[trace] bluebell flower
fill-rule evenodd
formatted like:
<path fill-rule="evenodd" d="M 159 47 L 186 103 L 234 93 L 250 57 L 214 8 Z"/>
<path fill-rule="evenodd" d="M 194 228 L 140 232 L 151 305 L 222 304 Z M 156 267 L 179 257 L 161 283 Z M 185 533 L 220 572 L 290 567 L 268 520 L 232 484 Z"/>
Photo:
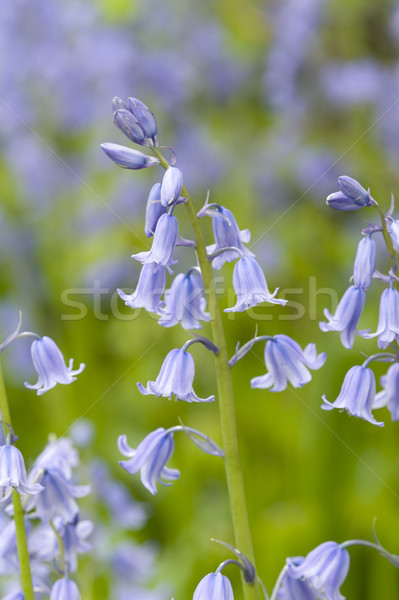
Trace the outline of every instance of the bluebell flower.
<path fill-rule="evenodd" d="M 387 406 L 392 416 L 392 421 L 399 421 L 399 363 L 396 362 L 390 366 L 386 374 L 380 378 L 381 383 L 384 389 L 376 394 L 375 400 L 373 404 L 373 408 L 376 409 Z"/>
<path fill-rule="evenodd" d="M 36 459 L 34 464 L 30 470 L 30 480 L 35 479 L 40 475 L 42 470 L 48 470 L 57 469 L 62 472 L 67 479 L 70 479 L 72 474 L 71 469 L 79 464 L 78 454 L 70 439 L 65 437 L 63 437 L 50 442 L 39 455 Z"/>
<path fill-rule="evenodd" d="M 71 523 L 64 522 L 60 517 L 53 522 L 63 542 L 64 552 L 64 556 L 68 572 L 74 572 L 77 570 L 78 562 L 77 558 L 78 554 L 90 552 L 93 548 L 93 545 L 86 539 L 92 534 L 94 527 L 93 521 L 87 520 L 75 520 Z"/>
<path fill-rule="evenodd" d="M 197 329 L 202 327 L 201 321 L 210 321 L 209 313 L 205 312 L 206 301 L 204 295 L 204 287 L 202 281 L 195 271 L 190 270 L 187 274 L 180 273 L 175 278 L 170 289 L 165 294 L 165 305 L 161 311 L 162 316 L 158 323 L 165 327 L 171 327 L 179 323 L 185 329 Z"/>
<path fill-rule="evenodd" d="M 162 183 L 161 188 L 161 202 L 164 207 L 168 207 L 174 204 L 179 198 L 181 194 L 183 183 L 183 176 L 181 172 L 177 167 L 173 166 L 169 166 L 166 170 L 164 174 Z"/>
<path fill-rule="evenodd" d="M 371 283 L 376 264 L 376 245 L 374 241 L 370 236 L 366 236 L 359 243 L 354 265 L 354 278 L 355 286 L 360 289 L 367 290 Z"/>
<path fill-rule="evenodd" d="M 230 210 L 217 204 L 216 210 L 208 213 L 212 215 L 212 224 L 215 243 L 207 247 L 207 252 L 211 254 L 220 249 L 230 247 L 238 248 L 244 256 L 255 256 L 245 247 L 243 243 L 249 243 L 251 235 L 248 229 L 240 231 L 234 216 Z M 219 269 L 227 262 L 232 262 L 236 260 L 238 255 L 235 250 L 228 250 L 215 257 L 212 261 L 212 265 L 215 269 Z"/>
<path fill-rule="evenodd" d="M 356 329 L 365 304 L 366 296 L 364 290 L 352 285 L 347 289 L 338 305 L 334 316 L 326 309 L 324 309 L 324 314 L 327 318 L 329 322 L 320 322 L 319 325 L 321 330 L 325 332 L 330 331 L 339 331 L 342 345 L 347 348 L 352 348 Z"/>
<path fill-rule="evenodd" d="M 145 395 L 151 394 L 159 396 L 171 398 L 175 396 L 176 400 L 182 400 L 188 402 L 213 402 L 216 396 L 212 395 L 204 399 L 199 398 L 195 393 L 193 389 L 193 383 L 195 372 L 195 367 L 194 360 L 191 354 L 182 349 L 174 349 L 169 352 L 164 361 L 159 374 L 155 381 L 147 381 L 147 389 L 140 383 L 137 384 L 141 393 Z"/>
<path fill-rule="evenodd" d="M 318 592 L 305 580 L 295 578 L 290 576 L 289 572 L 286 572 L 282 582 L 282 584 L 277 595 L 277 600 L 317 600 L 319 596 Z M 302 557 L 289 558 L 291 566 L 300 566 L 305 559 Z"/>
<path fill-rule="evenodd" d="M 161 215 L 165 214 L 167 208 L 163 206 L 161 202 L 161 183 L 155 183 L 151 190 L 147 201 L 145 219 L 145 224 L 144 231 L 146 236 L 149 237 L 153 236 L 159 219 Z"/>
<path fill-rule="evenodd" d="M 317 597 L 323 598 L 323 600 L 346 600 L 340 593 L 339 589 L 343 583 L 348 573 L 350 560 L 348 551 L 335 542 L 326 542 L 318 546 L 307 555 L 303 561 L 298 565 L 295 559 L 287 559 L 288 571 L 288 575 L 293 578 L 305 581 L 317 592 Z"/>
<path fill-rule="evenodd" d="M 158 482 L 164 485 L 172 485 L 166 482 L 177 480 L 180 476 L 180 472 L 175 469 L 171 469 L 165 466 L 172 455 L 174 450 L 174 443 L 173 432 L 166 431 L 164 428 L 158 428 L 145 437 L 136 449 L 132 449 L 127 442 L 126 435 L 121 435 L 118 439 L 118 447 L 120 452 L 130 460 L 118 462 L 122 467 L 131 474 L 134 474 L 141 470 L 140 477 L 143 484 L 154 496 L 157 492 L 156 483 Z"/>
<path fill-rule="evenodd" d="M 26 470 L 22 453 L 13 445 L 7 443 L 0 447 L 0 502 L 5 500 L 10 497 L 13 489 L 22 495 L 38 495 L 44 488 L 38 483 L 29 483 L 27 480 Z"/>
<path fill-rule="evenodd" d="M 355 204 L 352 199 L 348 198 L 346 195 L 341 192 L 334 192 L 328 196 L 326 200 L 326 204 L 330 207 L 336 210 L 345 211 L 353 211 L 362 209 L 364 207 L 361 205 Z"/>
<path fill-rule="evenodd" d="M 159 313 L 160 309 L 163 304 L 161 297 L 164 291 L 166 280 L 166 272 L 165 268 L 155 263 L 149 263 L 143 265 L 135 292 L 131 294 L 126 294 L 120 289 L 116 290 L 126 305 L 133 309 L 143 307 L 149 312 Z"/>
<path fill-rule="evenodd" d="M 375 400 L 376 385 L 374 373 L 371 369 L 356 365 L 347 372 L 339 395 L 335 401 L 331 403 L 326 399 L 325 395 L 322 396 L 324 403 L 321 408 L 325 410 L 331 410 L 335 408 L 346 410 L 350 414 L 368 421 L 373 424 L 383 426 L 384 422 L 377 422 L 371 413 Z"/>
<path fill-rule="evenodd" d="M 148 142 L 142 128 L 137 121 L 137 120 L 129 110 L 123 109 L 119 109 L 114 112 L 114 123 L 131 141 L 140 145 L 148 145 Z"/>
<path fill-rule="evenodd" d="M 388 231 L 390 235 L 395 252 L 399 252 L 399 220 L 394 220 L 390 219 L 389 221 L 387 218 L 387 225 Z"/>
<path fill-rule="evenodd" d="M 31 353 L 33 364 L 39 376 L 37 383 L 33 385 L 25 382 L 27 388 L 37 390 L 37 394 L 40 395 L 53 388 L 57 383 L 68 384 L 76 380 L 75 376 L 81 373 L 85 369 L 85 364 L 81 363 L 78 370 L 73 370 L 73 359 L 70 359 L 68 368 L 66 366 L 63 356 L 59 348 L 51 338 L 45 336 L 33 341 L 31 348 Z"/>
<path fill-rule="evenodd" d="M 18 590 L 15 591 L 10 593 L 3 597 L 2 600 L 24 600 L 25 598 L 24 594 L 22 591 Z"/>
<path fill-rule="evenodd" d="M 159 219 L 156 226 L 152 247 L 150 251 L 137 253 L 131 256 L 143 264 L 151 263 L 155 263 L 158 265 L 168 267 L 178 262 L 172 258 L 178 237 L 178 222 L 176 217 L 170 214 L 162 214 Z"/>
<path fill-rule="evenodd" d="M 377 330 L 375 333 L 362 332 L 362 336 L 368 339 L 378 336 L 378 348 L 385 348 L 394 340 L 399 341 L 399 293 L 396 289 L 389 287 L 383 291 L 380 301 L 379 316 L 379 320 Z"/>
<path fill-rule="evenodd" d="M 157 126 L 155 116 L 143 102 L 136 98 L 130 97 L 128 100 L 128 107 L 130 111 L 134 116 L 137 120 L 145 134 L 147 138 L 151 141 L 152 145 L 156 147 L 158 146 L 157 137 Z"/>
<path fill-rule="evenodd" d="M 329 195 L 326 201 L 329 206 L 335 209 L 343 211 L 349 211 L 358 210 L 366 206 L 371 206 L 373 200 L 370 194 L 370 190 L 366 191 L 357 181 L 350 177 L 346 176 L 342 176 L 338 178 L 338 184 L 340 191 Z"/>
<path fill-rule="evenodd" d="M 137 170 L 158 165 L 160 162 L 157 158 L 148 156 L 137 150 L 117 144 L 111 143 L 102 143 L 101 147 L 108 157 L 120 167 L 128 169 Z"/>
<path fill-rule="evenodd" d="M 352 200 L 356 205 L 365 206 L 369 206 L 372 204 L 371 200 L 370 190 L 365 190 L 358 181 L 348 176 L 339 176 L 338 179 L 338 185 L 342 193 Z"/>
<path fill-rule="evenodd" d="M 225 312 L 241 312 L 266 301 L 275 304 L 285 305 L 288 300 L 278 299 L 275 298 L 279 288 L 276 288 L 272 295 L 269 291 L 265 276 L 260 266 L 252 256 L 244 256 L 237 261 L 234 268 L 233 275 L 233 285 L 237 298 L 236 306 L 225 309 Z"/>
<path fill-rule="evenodd" d="M 30 510 L 34 509 L 34 515 L 41 519 L 43 523 L 47 523 L 55 517 L 60 516 L 65 522 L 73 522 L 78 514 L 79 510 L 74 498 L 85 497 L 90 491 L 90 485 L 73 485 L 58 468 L 44 471 L 38 480 L 43 488 L 40 494 L 35 495 L 29 499 L 26 505 L 26 510 Z"/>
<path fill-rule="evenodd" d="M 51 590 L 50 600 L 81 600 L 81 596 L 78 588 L 75 582 L 71 580 L 66 577 L 57 580 Z"/>
<path fill-rule="evenodd" d="M 149 312 L 159 314 L 161 308 L 165 303 L 160 300 L 165 288 L 166 280 L 166 268 L 155 263 L 150 263 L 144 264 L 140 273 L 139 280 L 135 291 L 131 294 L 126 294 L 120 289 L 116 289 L 119 295 L 126 305 L 133 309 L 143 307 Z"/>
<path fill-rule="evenodd" d="M 234 600 L 233 590 L 229 579 L 221 573 L 210 573 L 201 580 L 197 586 L 193 596 L 193 600 Z"/>
<path fill-rule="evenodd" d="M 298 343 L 289 337 L 283 334 L 278 334 L 266 342 L 265 353 L 264 352 L 266 367 L 269 372 L 262 376 L 256 377 L 251 380 L 251 388 L 269 388 L 273 386 L 270 391 L 275 392 L 285 390 L 289 382 L 296 388 L 301 387 L 311 380 L 311 375 L 308 369 L 316 370 L 322 367 L 326 359 L 326 352 L 317 355 L 315 344 L 309 344 L 303 351 Z"/>

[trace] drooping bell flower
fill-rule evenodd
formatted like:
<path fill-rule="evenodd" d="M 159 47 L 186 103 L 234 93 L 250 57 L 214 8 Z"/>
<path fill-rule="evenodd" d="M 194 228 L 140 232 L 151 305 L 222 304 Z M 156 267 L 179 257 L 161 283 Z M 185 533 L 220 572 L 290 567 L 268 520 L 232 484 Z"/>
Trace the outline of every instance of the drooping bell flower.
<path fill-rule="evenodd" d="M 329 411 L 335 408 L 345 410 L 350 414 L 368 421 L 378 426 L 383 426 L 384 422 L 377 422 L 371 413 L 375 400 L 376 385 L 375 378 L 373 371 L 369 368 L 358 365 L 356 365 L 346 373 L 340 393 L 335 401 L 331 404 L 326 398 L 324 394 L 322 398 L 324 402 L 321 408 Z"/>
<path fill-rule="evenodd" d="M 129 308 L 145 308 L 148 312 L 159 313 L 160 309 L 163 304 L 161 297 L 164 291 L 166 280 L 166 274 L 165 267 L 160 266 L 156 263 L 144 264 L 140 273 L 139 280 L 135 291 L 131 294 L 126 294 L 120 288 L 117 291 L 120 297 Z"/>
<path fill-rule="evenodd" d="M 339 331 L 342 345 L 347 348 L 352 348 L 356 329 L 364 307 L 366 295 L 364 290 L 354 286 L 350 286 L 344 294 L 336 310 L 335 315 L 331 315 L 328 309 L 324 309 L 324 314 L 329 322 L 319 322 L 320 329 L 325 332 L 330 331 Z"/>
<path fill-rule="evenodd" d="M 371 283 L 376 264 L 376 245 L 374 241 L 370 236 L 365 236 L 360 242 L 358 246 L 354 267 L 354 278 L 355 286 L 366 291 L 369 287 Z"/>
<path fill-rule="evenodd" d="M 399 341 L 399 293 L 396 289 L 389 287 L 383 291 L 380 301 L 379 316 L 379 320 L 377 330 L 375 333 L 362 332 L 362 336 L 368 339 L 378 336 L 378 341 L 377 343 L 379 348 L 386 348 L 394 340 Z"/>
<path fill-rule="evenodd" d="M 66 577 L 57 580 L 53 586 L 51 591 L 50 600 L 81 600 L 81 596 L 78 588 L 75 582 Z"/>
<path fill-rule="evenodd" d="M 46 336 L 34 340 L 31 347 L 31 355 L 34 366 L 39 376 L 38 382 L 35 384 L 24 383 L 27 388 L 37 390 L 37 394 L 40 395 L 54 387 L 57 383 L 68 384 L 76 380 L 75 376 L 81 373 L 85 369 L 85 364 L 81 363 L 78 370 L 73 370 L 73 359 L 70 359 L 68 368 L 66 366 L 63 356 L 59 348 L 51 338 Z"/>
<path fill-rule="evenodd" d="M 145 225 L 144 232 L 147 237 L 151 237 L 153 236 L 159 219 L 161 215 L 165 214 L 167 209 L 162 205 L 160 195 L 161 187 L 161 183 L 156 183 L 152 188 L 149 195 L 146 206 Z"/>
<path fill-rule="evenodd" d="M 288 575 L 293 578 L 304 581 L 317 592 L 316 597 L 325 600 L 346 600 L 339 590 L 345 579 L 348 573 L 350 560 L 348 551 L 335 542 L 325 542 L 310 552 L 299 565 L 296 559 L 287 559 L 288 571 Z"/>
<path fill-rule="evenodd" d="M 168 207 L 173 205 L 179 198 L 181 194 L 183 183 L 183 176 L 181 171 L 175 166 L 169 166 L 166 170 L 163 179 L 160 192 L 161 196 L 161 203 L 164 207 Z"/>
<path fill-rule="evenodd" d="M 396 362 L 390 366 L 386 374 L 380 378 L 381 383 L 384 389 L 376 394 L 375 400 L 373 404 L 373 408 L 376 409 L 387 406 L 392 416 L 392 421 L 399 421 L 399 363 Z"/>
<path fill-rule="evenodd" d="M 276 288 L 272 295 L 269 291 L 265 276 L 260 266 L 252 256 L 244 256 L 237 261 L 234 268 L 233 275 L 233 285 L 237 298 L 236 306 L 225 309 L 225 312 L 241 312 L 266 301 L 275 304 L 285 305 L 288 300 L 279 299 L 275 298 L 279 288 Z"/>
<path fill-rule="evenodd" d="M 137 384 L 140 391 L 143 395 L 154 394 L 152 395 L 170 398 L 175 395 L 176 400 L 182 400 L 188 402 L 213 402 L 216 396 L 212 395 L 204 399 L 198 397 L 193 389 L 193 383 L 195 372 L 195 366 L 193 356 L 182 348 L 180 349 L 174 349 L 169 352 L 164 361 L 159 374 L 155 381 L 148 381 L 146 389 L 141 383 Z"/>
<path fill-rule="evenodd" d="M 101 146 L 102 150 L 106 153 L 108 157 L 120 167 L 133 170 L 138 170 L 158 165 L 160 164 L 159 159 L 146 155 L 140 151 L 128 147 L 113 143 L 103 143 Z"/>
<path fill-rule="evenodd" d="M 155 231 L 151 250 L 132 255 L 132 257 L 144 264 L 153 263 L 165 267 L 178 263 L 173 259 L 173 255 L 178 236 L 178 222 L 176 217 L 169 213 L 161 215 L 157 223 Z"/>
<path fill-rule="evenodd" d="M 174 450 L 174 441 L 173 432 L 168 431 L 161 427 L 147 435 L 137 448 L 133 449 L 128 445 L 126 435 L 121 435 L 118 439 L 118 448 L 123 455 L 129 458 L 129 460 L 118 462 L 122 467 L 132 475 L 140 471 L 140 477 L 143 484 L 154 496 L 157 492 L 156 483 L 158 482 L 164 485 L 172 485 L 166 482 L 174 481 L 180 477 L 180 472 L 176 469 L 171 469 L 165 466 L 172 455 Z"/>
<path fill-rule="evenodd" d="M 229 579 L 221 573 L 210 573 L 203 578 L 199 583 L 193 595 L 193 600 L 234 600 L 233 590 Z"/>
<path fill-rule="evenodd" d="M 209 322 L 210 318 L 209 313 L 205 312 L 206 301 L 204 295 L 204 287 L 201 279 L 192 269 L 186 274 L 180 273 L 175 278 L 170 289 L 165 294 L 165 305 L 161 311 L 162 316 L 158 323 L 165 327 L 171 327 L 179 323 L 185 329 L 198 329 L 202 327 L 201 321 Z"/>
<path fill-rule="evenodd" d="M 215 243 L 207 247 L 207 252 L 211 254 L 223 248 L 234 247 L 241 251 L 242 255 L 247 256 L 255 256 L 242 244 L 249 242 L 251 235 L 249 229 L 240 230 L 233 214 L 230 210 L 222 206 L 217 205 L 215 210 L 210 211 L 212 218 L 212 224 Z M 238 256 L 235 250 L 228 250 L 215 257 L 212 261 L 212 266 L 216 269 L 220 269 L 227 262 L 231 262 L 236 260 Z"/>
<path fill-rule="evenodd" d="M 277 392 L 286 389 L 289 382 L 296 388 L 302 387 L 312 379 L 309 369 L 315 370 L 321 368 L 325 362 L 326 358 L 326 352 L 317 355 L 315 344 L 309 344 L 303 351 L 298 343 L 289 337 L 283 334 L 278 334 L 266 342 L 265 351 L 265 362 L 268 373 L 262 376 L 256 377 L 251 380 L 251 388 L 271 388 L 270 391 Z"/>
<path fill-rule="evenodd" d="M 0 502 L 4 501 L 10 497 L 13 489 L 22 495 L 38 495 L 44 488 L 38 483 L 28 483 L 24 461 L 22 454 L 16 447 L 9 443 L 7 443 L 0 447 Z"/>

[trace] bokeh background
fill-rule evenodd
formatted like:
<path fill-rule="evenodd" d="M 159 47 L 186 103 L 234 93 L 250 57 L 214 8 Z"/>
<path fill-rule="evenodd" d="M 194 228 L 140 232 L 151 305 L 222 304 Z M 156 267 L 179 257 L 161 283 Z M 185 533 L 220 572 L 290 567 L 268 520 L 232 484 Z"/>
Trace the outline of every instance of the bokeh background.
<path fill-rule="evenodd" d="M 221 442 L 217 405 L 189 405 L 138 394 L 136 382 L 155 378 L 166 353 L 188 338 L 179 327 L 163 330 L 151 316 L 127 309 L 117 298 L 116 288 L 135 289 L 140 267 L 129 256 L 150 246 L 143 233 L 144 209 L 149 189 L 162 175 L 155 168 L 136 173 L 118 169 L 99 149 L 100 142 L 127 142 L 112 123 L 111 98 L 137 96 L 149 105 L 158 119 L 160 143 L 174 147 L 186 185 L 199 209 L 209 188 L 212 200 L 232 209 L 240 226 L 252 230 L 251 248 L 264 268 L 269 284 L 298 305 L 257 307 L 248 313 L 225 316 L 230 351 L 253 336 L 256 324 L 262 334 L 286 333 L 303 345 L 315 341 L 319 351 L 328 351 L 327 363 L 304 388 L 276 394 L 250 389 L 249 378 L 264 373 L 263 349 L 258 347 L 234 368 L 238 425 L 249 509 L 259 574 L 270 591 L 287 556 L 303 555 L 322 541 L 371 537 L 374 517 L 381 542 L 398 554 L 398 424 L 391 424 L 387 410 L 378 413 L 386 428 L 378 428 L 340 413 L 320 411 L 322 393 L 334 400 L 348 368 L 376 350 L 376 343 L 356 339 L 353 351 L 342 349 L 337 333 L 322 334 L 317 323 L 347 288 L 361 228 L 378 216 L 370 212 L 336 213 L 326 207 L 325 196 L 336 190 L 336 177 L 344 173 L 358 179 L 386 209 L 399 184 L 399 2 L 384 0 L 284 0 L 274 2 L 227 0 L 201 2 L 174 0 L 15 0 L 3 4 L 0 19 L 0 179 L 0 338 L 7 336 L 16 322 L 18 308 L 24 311 L 24 328 L 54 337 L 66 356 L 88 365 L 76 383 L 37 396 L 23 387 L 23 381 L 34 381 L 27 340 L 21 340 L 6 352 L 3 360 L 15 426 L 28 464 L 45 445 L 49 431 L 63 436 L 75 422 L 92 427 L 92 441 L 81 451 L 88 478 L 94 459 L 109 467 L 109 476 L 124 484 L 148 514 L 139 526 L 115 529 L 102 505 L 109 489 L 106 477 L 83 506 L 83 513 L 96 516 L 99 523 L 94 556 L 83 558 L 79 577 L 84 599 L 116 598 L 111 572 L 122 578 L 114 564 L 104 562 L 105 547 L 128 539 L 158 552 L 143 598 L 190 598 L 199 580 L 227 557 L 223 549 L 209 540 L 213 537 L 233 543 L 222 461 L 203 454 L 181 435 L 171 465 L 181 470 L 181 479 L 154 497 L 118 466 L 117 436 L 125 432 L 133 448 L 153 428 L 177 424 L 177 417 Z M 352 600 L 399 597 L 399 574 L 392 565 L 368 549 L 351 550 L 351 572 L 341 591 Z M 194 346 L 197 394 L 207 396 L 215 390 L 211 358 L 202 347 Z M 377 328 L 380 282 L 371 288 L 360 327 Z M 232 306 L 231 265 L 217 273 L 221 306 Z M 189 267 L 194 259 L 190 251 L 178 249 L 179 268 Z M 229 568 L 237 599 L 241 597 L 237 572 Z M 387 265 L 382 246 L 377 267 L 382 271 Z M 203 221 L 211 243 L 211 223 Z M 375 367 L 377 377 L 384 373 L 384 366 Z M 191 233 L 182 220 L 183 236 Z"/>

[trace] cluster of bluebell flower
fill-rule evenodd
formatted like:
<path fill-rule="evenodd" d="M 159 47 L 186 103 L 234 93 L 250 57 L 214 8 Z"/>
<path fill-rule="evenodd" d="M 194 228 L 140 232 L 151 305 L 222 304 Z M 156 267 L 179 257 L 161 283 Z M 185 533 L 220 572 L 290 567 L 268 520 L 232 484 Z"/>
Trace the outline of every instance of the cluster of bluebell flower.
<path fill-rule="evenodd" d="M 397 236 L 399 221 L 393 218 L 395 205 L 393 196 L 389 211 L 385 214 L 370 194 L 370 190 L 365 190 L 360 183 L 348 176 L 342 176 L 337 180 L 341 191 L 331 194 L 327 199 L 327 204 L 336 210 L 351 211 L 373 206 L 379 213 L 381 224 L 368 223 L 362 232 L 364 236 L 359 243 L 354 264 L 353 283 L 345 292 L 333 316 L 326 308 L 324 312 L 329 321 L 320 323 L 320 328 L 324 331 L 339 331 L 344 348 L 352 348 L 356 334 L 366 339 L 378 337 L 377 347 L 384 350 L 389 347 L 390 352 L 382 352 L 368 356 L 362 365 L 353 366 L 346 374 L 340 393 L 332 404 L 323 396 L 323 409 L 330 410 L 336 408 L 345 410 L 350 414 L 361 418 L 381 427 L 383 422 L 377 421 L 372 414 L 372 410 L 387 406 L 394 421 L 399 419 L 399 388 L 396 376 L 399 357 L 399 300 L 397 268 L 398 252 Z M 366 300 L 366 292 L 375 278 L 387 285 L 381 295 L 377 331 L 371 334 L 369 330 L 359 330 L 358 325 Z M 376 244 L 372 235 L 382 235 L 390 264 L 385 274 L 376 270 Z M 374 373 L 369 366 L 373 361 L 381 361 L 393 363 L 389 368 L 386 375 L 381 378 L 381 383 L 384 389 L 376 395 L 376 382 Z"/>
<path fill-rule="evenodd" d="M 49 596 L 53 600 L 80 600 L 80 593 L 75 583 L 69 575 L 77 570 L 77 554 L 89 552 L 91 545 L 86 538 L 92 533 L 93 525 L 91 521 L 80 519 L 78 505 L 74 499 L 87 495 L 90 491 L 90 485 L 76 485 L 73 470 L 79 463 L 77 452 L 68 438 L 51 439 L 27 474 L 22 454 L 16 446 L 17 438 L 9 421 L 8 406 L 2 393 L 0 419 L 0 497 L 4 510 L 1 514 L 0 525 L 0 575 L 7 577 L 9 593 L 4 597 L 8 600 L 24 600 L 26 592 L 18 582 L 20 555 L 21 533 L 18 529 L 17 517 L 25 528 L 26 542 L 34 591 L 37 597 Z M 68 384 L 74 381 L 85 365 L 81 364 L 79 369 L 73 371 L 73 360 L 67 368 L 61 352 L 53 340 L 46 336 L 41 337 L 31 332 L 21 332 L 21 317 L 17 327 L 0 346 L 0 353 L 20 337 L 34 336 L 31 351 L 33 364 L 38 374 L 38 382 L 34 385 L 26 383 L 26 387 L 37 390 L 39 395 L 53 388 L 57 383 Z M 21 503 L 9 502 L 14 493 L 22 497 Z M 54 577 L 52 564 L 56 565 L 56 573 L 63 575 L 53 583 Z"/>
<path fill-rule="evenodd" d="M 140 151 L 114 144 L 103 144 L 102 148 L 117 165 L 134 170 L 160 165 L 165 169 L 162 181 L 154 184 L 148 197 L 145 220 L 145 235 L 153 238 L 152 249 L 132 255 L 143 265 L 136 290 L 130 295 L 118 290 L 120 296 L 130 308 L 143 307 L 159 316 L 158 324 L 168 328 L 180 324 L 184 329 L 200 329 L 203 322 L 210 321 L 211 329 L 216 316 L 213 296 L 207 285 L 211 285 L 207 270 L 210 262 L 215 269 L 221 269 L 226 262 L 236 261 L 233 273 L 233 286 L 237 299 L 236 304 L 224 311 L 241 312 L 263 302 L 285 305 L 287 300 L 276 298 L 278 290 L 270 292 L 263 272 L 253 253 L 244 245 L 251 239 L 248 229 L 241 231 L 232 212 L 223 206 L 209 202 L 208 197 L 199 212 L 195 214 L 172 148 L 170 162 L 166 161 L 158 147 L 158 133 L 154 115 L 143 103 L 132 97 L 127 103 L 116 97 L 113 103 L 115 125 L 134 143 L 148 148 L 154 156 L 148 156 Z M 278 579 L 269 600 L 315 600 L 322 597 L 326 600 L 343 600 L 339 590 L 349 570 L 349 555 L 345 547 L 357 543 L 371 545 L 393 559 L 380 545 L 359 541 L 341 543 L 325 542 L 304 557 L 289 558 Z M 251 387 L 268 388 L 275 392 L 284 390 L 290 382 L 293 387 L 301 387 L 311 380 L 310 369 L 321 369 L 326 359 L 326 353 L 317 354 L 315 344 L 308 344 L 304 350 L 296 341 L 283 334 L 256 336 L 241 347 L 237 346 L 234 356 L 226 364 L 231 369 L 258 341 L 265 341 L 266 374 L 252 379 Z M 119 462 L 131 475 L 140 471 L 142 484 L 154 495 L 157 491 L 157 483 L 168 485 L 181 476 L 179 471 L 166 466 L 174 451 L 174 432 L 183 430 L 204 452 L 222 457 L 225 453 L 204 434 L 182 425 L 165 430 L 162 426 L 148 434 L 135 449 L 130 448 L 125 434 L 120 436 L 118 442 L 119 450 L 128 459 Z M 195 369 L 193 356 L 187 351 L 191 343 L 201 343 L 218 358 L 220 348 L 214 345 L 217 337 L 213 328 L 213 342 L 197 334 L 180 348 L 172 349 L 165 358 L 158 376 L 145 387 L 137 383 L 140 392 L 190 402 L 209 402 L 215 400 L 215 395 L 200 399 L 192 389 Z M 370 231 L 359 247 L 354 270 L 354 286 L 348 290 L 344 306 L 339 308 L 340 320 L 327 313 L 330 322 L 323 327 L 341 331 L 343 344 L 352 346 L 354 333 L 364 302 L 365 290 L 369 287 L 375 268 L 375 245 Z M 238 559 L 227 560 L 200 581 L 194 593 L 193 600 L 233 600 L 233 591 L 230 580 L 221 572 L 227 564 L 234 563 L 242 570 L 245 583 L 250 586 L 262 585 L 251 561 L 238 550 L 224 544 L 232 549 Z M 341 191 L 329 198 L 330 205 L 341 210 L 355 210 L 375 203 L 370 194 L 350 178 L 340 178 Z M 165 290 L 167 273 L 172 274 L 172 267 L 178 263 L 173 254 L 177 245 L 196 249 L 198 262 L 185 274 L 177 274 L 169 290 Z M 185 240 L 179 237 L 179 221 L 175 213 L 178 205 L 186 205 L 197 241 Z M 205 248 L 198 220 L 207 216 L 211 218 L 215 243 Z M 367 387 L 363 377 L 369 377 L 369 395 L 371 399 L 371 370 L 365 365 L 351 375 L 349 386 Z M 374 422 L 368 405 L 357 407 L 357 414 Z M 386 383 L 387 392 L 378 398 L 380 403 L 390 403 L 392 383 Z M 206 296 L 209 304 L 209 314 L 206 310 Z M 396 371 L 388 381 L 396 380 Z M 353 385 L 352 379 L 362 382 Z"/>

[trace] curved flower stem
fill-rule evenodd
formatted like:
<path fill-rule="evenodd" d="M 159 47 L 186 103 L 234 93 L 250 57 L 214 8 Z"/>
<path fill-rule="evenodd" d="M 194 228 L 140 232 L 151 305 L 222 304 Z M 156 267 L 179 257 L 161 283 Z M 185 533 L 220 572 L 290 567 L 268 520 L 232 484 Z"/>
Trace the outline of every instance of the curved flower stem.
<path fill-rule="evenodd" d="M 229 364 L 221 310 L 218 305 L 214 280 L 211 265 L 208 260 L 204 238 L 200 222 L 187 190 L 183 186 L 181 194 L 187 198 L 186 208 L 197 242 L 197 255 L 208 303 L 213 342 L 219 349 L 218 356 L 214 355 L 223 444 L 225 468 L 236 547 L 255 565 L 248 515 L 247 511 L 245 493 L 238 442 L 237 428 L 231 371 Z M 244 596 L 245 600 L 254 600 L 260 598 L 260 591 L 257 583 L 251 586 L 245 583 L 242 577 Z M 155 147 L 153 151 L 165 169 L 168 167 L 168 163 Z"/>
<path fill-rule="evenodd" d="M 53 531 L 57 541 L 59 547 L 60 555 L 60 562 L 63 573 L 65 573 L 66 570 L 65 553 L 63 540 L 52 520 L 50 520 L 49 523 L 50 526 Z"/>
<path fill-rule="evenodd" d="M 395 256 L 396 254 L 393 245 L 392 240 L 388 231 L 384 212 L 379 205 L 376 203 L 372 205 L 376 208 L 376 209 L 380 216 L 382 228 L 382 232 L 387 250 L 390 256 L 392 262 L 394 273 L 397 269 L 397 266 Z"/>
<path fill-rule="evenodd" d="M 29 556 L 25 524 L 25 518 L 20 495 L 13 489 L 12 497 L 16 535 L 17 548 L 20 566 L 20 572 L 21 584 L 25 600 L 34 600 L 34 595 Z M 0 408 L 3 420 L 12 426 L 11 419 L 4 382 L 2 371 L 0 362 Z"/>
<path fill-rule="evenodd" d="M 389 560 L 397 567 L 399 566 L 399 556 L 394 555 L 389 552 L 379 544 L 367 541 L 368 540 L 360 540 L 354 539 L 356 540 L 350 540 L 340 544 L 341 549 L 347 548 L 351 546 L 360 545 L 366 546 L 376 550 L 383 556 Z"/>

